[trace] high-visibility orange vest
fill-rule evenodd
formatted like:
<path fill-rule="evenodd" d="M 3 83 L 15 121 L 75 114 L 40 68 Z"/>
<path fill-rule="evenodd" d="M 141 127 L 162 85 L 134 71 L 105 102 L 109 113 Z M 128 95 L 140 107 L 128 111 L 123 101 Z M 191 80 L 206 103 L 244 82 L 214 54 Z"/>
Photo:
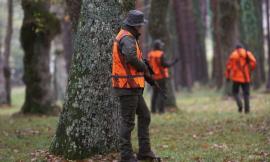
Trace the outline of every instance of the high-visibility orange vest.
<path fill-rule="evenodd" d="M 144 72 L 139 72 L 133 67 L 129 64 L 127 64 L 124 58 L 119 49 L 119 43 L 122 38 L 126 36 L 129 36 L 134 37 L 131 33 L 127 31 L 122 29 L 118 34 L 114 42 L 113 47 L 113 51 L 112 56 L 113 54 L 112 73 L 112 87 L 115 88 L 129 88 L 127 89 L 134 88 L 144 88 L 145 85 Z M 137 56 L 138 60 L 142 60 L 142 53 L 140 49 L 137 41 L 136 40 Z"/>
<path fill-rule="evenodd" d="M 251 80 L 251 71 L 255 69 L 256 65 L 256 60 L 252 53 L 249 51 L 243 48 L 239 48 L 241 49 L 235 49 L 231 54 L 227 62 L 226 66 L 226 70 L 225 74 L 226 78 L 232 80 L 236 82 L 245 83 L 249 83 Z"/>
<path fill-rule="evenodd" d="M 169 76 L 168 68 L 162 66 L 161 63 L 161 58 L 163 57 L 164 53 L 163 51 L 159 50 L 153 50 L 151 51 L 150 51 L 148 55 L 149 63 L 152 68 L 154 72 L 153 78 L 155 79 L 153 80 L 158 80 L 166 78 L 170 77 Z"/>

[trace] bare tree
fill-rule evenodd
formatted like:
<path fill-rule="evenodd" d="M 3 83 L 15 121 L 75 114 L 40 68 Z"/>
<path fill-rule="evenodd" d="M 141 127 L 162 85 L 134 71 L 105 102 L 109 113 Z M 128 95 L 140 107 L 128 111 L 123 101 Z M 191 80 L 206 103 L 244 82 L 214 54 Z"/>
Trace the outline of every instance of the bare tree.
<path fill-rule="evenodd" d="M 6 96 L 6 100 L 8 105 L 11 105 L 11 81 L 10 79 L 11 75 L 11 71 L 9 62 L 10 56 L 11 43 L 13 28 L 13 0 L 7 0 L 8 15 L 7 20 L 6 34 L 5 39 L 4 50 L 3 54 L 4 60 L 4 72 L 5 80 Z"/>
<path fill-rule="evenodd" d="M 158 39 L 162 40 L 165 44 L 164 51 L 165 49 L 166 55 L 171 55 L 170 52 L 170 40 L 168 31 L 167 27 L 167 23 L 166 20 L 168 11 L 169 1 L 159 0 L 155 0 L 157 1 L 151 1 L 151 7 L 149 17 L 149 23 L 148 28 L 150 35 L 151 36 L 153 40 Z M 170 89 L 166 92 L 168 93 L 168 98 L 167 98 L 165 103 L 166 107 L 170 107 L 172 108 L 177 107 L 176 105 L 176 101 L 174 93 L 172 88 L 172 84 L 171 80 L 167 80 L 167 87 Z"/>
<path fill-rule="evenodd" d="M 262 0 L 241 0 L 240 4 L 241 14 L 240 29 L 241 39 L 243 42 L 246 48 L 253 52 L 256 58 L 257 62 L 257 66 L 253 75 L 254 75 L 253 84 L 255 88 L 259 88 L 265 80 L 264 57 L 263 42 L 262 11 Z"/>
<path fill-rule="evenodd" d="M 269 7 L 270 3 L 269 0 L 265 0 L 266 4 L 265 2 L 266 8 L 266 17 L 267 21 L 266 19 L 267 23 L 267 37 L 268 53 L 268 69 L 269 67 L 268 72 L 268 78 L 266 86 L 266 89 L 269 93 L 270 91 L 270 18 L 269 20 L 270 16 L 269 11 L 270 5 Z"/>
<path fill-rule="evenodd" d="M 194 42 L 195 34 L 193 33 L 194 31 L 194 20 L 192 14 L 192 1 L 187 0 L 177 1 L 179 0 L 174 0 L 174 7 L 177 32 L 178 39 L 179 45 L 179 52 L 180 62 L 178 65 L 179 70 L 177 75 L 181 76 L 180 77 L 180 85 L 187 87 L 190 91 L 191 89 L 194 81 L 193 79 L 192 58 L 194 55 L 194 47 L 193 49 L 192 45 Z"/>
<path fill-rule="evenodd" d="M 207 7 L 207 0 L 203 0 L 197 1 L 199 0 L 193 0 L 193 15 L 195 22 L 195 41 L 193 47 L 194 45 L 195 51 L 195 58 L 194 56 L 195 67 L 192 69 L 195 69 L 193 73 L 194 73 L 194 79 L 199 82 L 203 84 L 209 83 L 208 82 L 209 78 L 208 77 L 208 67 L 206 53 L 205 41 L 206 35 L 206 27 Z M 196 68 L 196 67 L 200 67 L 201 68 Z"/>

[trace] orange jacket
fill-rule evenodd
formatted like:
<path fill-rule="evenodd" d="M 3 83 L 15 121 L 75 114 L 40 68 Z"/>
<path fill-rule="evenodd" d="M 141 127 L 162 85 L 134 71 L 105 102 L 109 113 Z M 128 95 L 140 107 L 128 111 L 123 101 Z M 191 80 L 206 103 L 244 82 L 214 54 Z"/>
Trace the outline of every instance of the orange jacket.
<path fill-rule="evenodd" d="M 251 80 L 251 71 L 253 71 L 255 69 L 256 65 L 256 60 L 252 53 L 249 51 L 243 48 L 239 48 L 234 50 L 229 57 L 229 58 L 226 65 L 226 70 L 225 74 L 226 78 L 236 82 L 245 83 L 249 83 Z"/>
<path fill-rule="evenodd" d="M 112 73 L 112 87 L 115 88 L 144 88 L 144 74 L 143 72 L 139 72 L 133 67 L 125 62 L 124 58 L 120 52 L 119 49 L 119 43 L 122 38 L 126 36 L 131 36 L 133 37 L 131 33 L 127 31 L 122 29 L 118 34 L 114 42 L 113 47 L 113 51 L 112 56 L 113 54 Z M 137 55 L 138 59 L 142 60 L 142 53 L 139 47 L 137 42 L 136 41 Z"/>
<path fill-rule="evenodd" d="M 160 50 L 153 50 L 149 52 L 148 57 L 149 63 L 152 68 L 154 72 L 153 78 L 155 79 L 153 80 L 158 80 L 166 78 L 170 77 L 169 76 L 168 68 L 162 66 L 161 63 L 161 59 L 164 55 L 164 52 Z"/>

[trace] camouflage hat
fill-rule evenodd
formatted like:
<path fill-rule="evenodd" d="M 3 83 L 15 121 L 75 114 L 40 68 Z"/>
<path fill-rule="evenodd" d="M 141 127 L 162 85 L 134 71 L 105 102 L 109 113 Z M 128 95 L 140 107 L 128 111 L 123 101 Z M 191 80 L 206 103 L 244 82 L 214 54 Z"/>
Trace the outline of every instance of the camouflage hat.
<path fill-rule="evenodd" d="M 130 10 L 126 19 L 125 19 L 123 23 L 126 25 L 131 26 L 140 26 L 145 25 L 146 22 L 147 24 L 147 20 L 144 19 L 144 13 L 138 10 L 131 10 L 131 12 Z"/>

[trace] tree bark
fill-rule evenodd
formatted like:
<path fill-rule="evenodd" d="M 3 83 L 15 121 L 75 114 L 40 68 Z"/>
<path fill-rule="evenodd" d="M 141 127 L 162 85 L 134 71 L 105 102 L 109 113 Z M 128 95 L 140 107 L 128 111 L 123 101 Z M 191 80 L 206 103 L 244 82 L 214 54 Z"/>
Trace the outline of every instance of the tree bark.
<path fill-rule="evenodd" d="M 52 96 L 51 81 L 51 76 L 49 68 L 50 56 L 49 54 L 50 50 L 50 45 L 51 41 L 56 34 L 60 32 L 60 24 L 58 19 L 53 15 L 49 11 L 50 6 L 50 2 L 46 0 L 33 1 L 31 0 L 22 0 L 22 6 L 24 13 L 23 25 L 22 25 L 20 38 L 22 47 L 24 52 L 24 74 L 23 79 L 26 86 L 26 94 L 25 101 L 22 107 L 21 112 L 24 114 L 50 114 L 54 113 L 55 108 L 55 104 Z"/>
<path fill-rule="evenodd" d="M 66 14 L 64 18 L 61 22 L 61 26 L 63 38 L 64 53 L 66 61 L 66 65 L 67 73 L 69 73 L 71 67 L 72 55 L 74 53 L 73 49 L 74 50 L 73 44 L 74 38 L 76 34 L 79 21 L 81 8 L 82 2 L 82 0 L 65 0 L 65 10 Z"/>
<path fill-rule="evenodd" d="M 207 0 L 203 0 L 197 1 L 199 0 L 193 0 L 193 12 L 194 12 L 193 16 L 195 20 L 195 32 L 196 36 L 195 37 L 195 41 L 193 46 L 195 47 L 195 65 L 193 65 L 195 70 L 194 74 L 195 76 L 195 80 L 203 84 L 209 83 L 208 82 L 209 78 L 208 77 L 208 67 L 206 53 L 205 41 L 206 33 L 206 26 L 207 6 Z M 196 68 L 196 67 L 200 67 L 201 68 Z"/>
<path fill-rule="evenodd" d="M 192 58 L 194 55 L 194 50 L 191 45 L 194 43 L 194 36 L 192 32 L 194 32 L 193 27 L 194 29 L 194 25 L 191 14 L 192 14 L 192 6 L 191 1 L 187 0 L 177 1 L 179 0 L 174 0 L 174 9 L 176 17 L 176 24 L 178 40 L 179 44 L 178 49 L 179 47 L 180 60 L 179 67 L 180 69 L 178 75 L 180 75 L 181 81 L 181 85 L 189 90 L 191 90 L 193 85 L 193 79 Z"/>
<path fill-rule="evenodd" d="M 224 79 L 224 73 L 226 61 L 229 55 L 239 40 L 238 27 L 239 14 L 237 13 L 239 12 L 238 7 L 238 3 L 237 1 L 225 0 L 212 0 L 211 2 L 211 6 L 213 13 L 213 30 L 214 50 L 213 65 L 212 78 L 214 82 L 218 89 L 222 88 Z M 230 90 L 229 85 L 225 85 L 225 88 L 226 92 L 224 93 L 228 93 L 227 90 Z"/>
<path fill-rule="evenodd" d="M 269 12 L 270 7 L 270 3 L 269 0 L 266 0 L 266 17 L 267 21 L 266 19 L 267 23 L 267 37 L 268 53 L 268 78 L 266 86 L 266 91 L 269 92 L 270 92 L 270 12 L 269 14 L 270 10 Z"/>
<path fill-rule="evenodd" d="M 118 149 L 118 138 L 119 116 L 118 110 L 119 106 L 118 100 L 111 95 L 111 85 L 110 80 L 112 59 L 111 54 L 112 45 L 115 35 L 119 30 L 121 24 L 120 19 L 122 11 L 127 11 L 130 9 L 122 9 L 118 0 L 84 0 L 82 6 L 80 20 L 74 44 L 74 55 L 68 82 L 68 86 L 63 111 L 61 114 L 55 136 L 50 147 L 50 152 L 54 154 L 63 156 L 68 159 L 85 159 L 95 154 L 111 152 Z"/>
<path fill-rule="evenodd" d="M 82 0 L 65 0 L 66 4 L 66 8 L 68 13 L 69 14 L 72 25 L 73 33 L 76 33 L 79 20 L 80 16 L 81 7 L 82 3 Z"/>
<path fill-rule="evenodd" d="M 4 48 L 3 57 L 4 55 L 4 70 L 5 82 L 6 96 L 6 100 L 8 105 L 11 105 L 11 75 L 10 62 L 9 64 L 10 55 L 11 43 L 13 28 L 13 0 L 7 0 L 7 4 L 8 12 L 6 32 Z"/>
<path fill-rule="evenodd" d="M 166 18 L 167 18 L 168 9 L 169 5 L 169 1 L 167 0 L 154 0 L 156 1 L 151 1 L 151 9 L 150 9 L 148 29 L 151 37 L 152 37 L 152 40 L 160 39 L 161 40 L 165 43 L 165 45 L 164 49 L 166 54 L 169 55 L 170 51 L 170 40 L 168 31 L 167 26 Z M 165 106 L 168 107 L 173 108 L 177 107 L 176 105 L 176 101 L 171 80 L 167 80 L 166 83 L 168 88 L 167 93 L 168 97 L 165 102 Z"/>
<path fill-rule="evenodd" d="M 254 73 L 253 74 L 253 84 L 255 88 L 259 88 L 265 80 L 264 58 L 263 45 L 263 38 L 262 17 L 262 1 L 260 0 L 241 0 L 240 6 L 241 12 L 241 19 L 240 23 L 241 39 L 246 48 L 253 52 L 257 60 L 257 66 Z"/>

